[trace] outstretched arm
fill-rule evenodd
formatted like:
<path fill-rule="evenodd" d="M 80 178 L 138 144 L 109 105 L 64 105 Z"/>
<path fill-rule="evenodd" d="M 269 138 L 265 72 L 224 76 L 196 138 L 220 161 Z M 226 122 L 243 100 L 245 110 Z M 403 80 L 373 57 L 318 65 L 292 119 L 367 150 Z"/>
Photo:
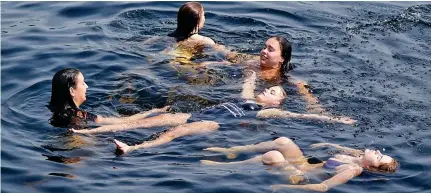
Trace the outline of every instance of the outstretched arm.
<path fill-rule="evenodd" d="M 325 111 L 319 102 L 320 101 L 316 98 L 318 97 L 313 96 L 309 88 L 309 87 L 308 83 L 302 80 L 291 78 L 294 80 L 292 80 L 298 89 L 299 93 L 302 95 L 305 100 L 307 104 L 307 108 L 308 112 L 318 113 L 322 113 L 325 112 Z"/>
<path fill-rule="evenodd" d="M 252 71 L 250 71 L 250 75 L 245 79 L 242 87 L 243 89 L 241 94 L 243 99 L 250 100 L 254 100 L 255 98 L 254 91 L 256 87 L 256 72 Z"/>
<path fill-rule="evenodd" d="M 346 182 L 355 177 L 361 174 L 363 170 L 364 169 L 359 166 L 355 165 L 349 165 L 345 164 L 347 165 L 340 166 L 336 168 L 336 175 L 329 179 L 322 182 L 322 183 L 318 184 L 296 185 L 272 185 L 271 188 L 275 191 L 284 188 L 310 190 L 322 192 L 326 192 L 327 191 L 331 188 L 338 185 L 346 183 Z"/>
<path fill-rule="evenodd" d="M 267 109 L 259 111 L 257 115 L 258 118 L 296 118 L 313 119 L 323 121 L 333 122 L 337 122 L 347 124 L 353 124 L 357 121 L 347 117 L 333 117 L 325 115 L 313 114 L 301 114 L 288 111 L 284 111 L 280 109 L 277 109 L 273 108 L 271 109 Z"/>
<path fill-rule="evenodd" d="M 137 121 L 141 119 L 143 119 L 147 117 L 151 114 L 153 113 L 164 112 L 170 107 L 168 106 L 166 106 L 162 108 L 155 108 L 145 112 L 140 113 L 127 117 L 105 117 L 98 115 L 96 121 L 96 123 L 101 124 L 119 124 Z"/>
<path fill-rule="evenodd" d="M 349 154 L 354 156 L 358 156 L 362 154 L 364 152 L 361 150 L 355 149 L 347 147 L 342 146 L 337 144 L 329 143 L 317 143 L 309 146 L 312 149 L 320 147 L 333 147 L 337 149 L 346 154 Z"/>
<path fill-rule="evenodd" d="M 75 130 L 74 128 L 70 128 L 74 133 L 91 134 L 98 133 L 113 132 L 129 130 L 139 128 L 148 128 L 162 126 L 175 126 L 180 125 L 186 123 L 188 118 L 192 115 L 189 114 L 181 113 L 178 113 L 174 114 L 162 114 L 157 116 L 144 119 L 137 121 L 119 124 L 107 125 L 98 127 L 94 129 L 87 129 Z"/>

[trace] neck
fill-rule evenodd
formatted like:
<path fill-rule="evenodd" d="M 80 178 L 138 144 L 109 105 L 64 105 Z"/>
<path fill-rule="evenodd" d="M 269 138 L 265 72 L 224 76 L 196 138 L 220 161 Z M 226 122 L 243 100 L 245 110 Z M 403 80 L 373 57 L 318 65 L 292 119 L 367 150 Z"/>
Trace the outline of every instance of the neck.
<path fill-rule="evenodd" d="M 76 99 L 72 99 L 76 107 L 79 108 L 80 104 L 81 103 L 78 103 L 74 100 Z"/>
<path fill-rule="evenodd" d="M 256 104 L 263 106 L 262 107 L 276 106 L 278 105 L 263 102 L 256 100 Z"/>
<path fill-rule="evenodd" d="M 280 68 L 274 67 L 261 67 L 261 77 L 266 80 L 271 79 L 278 77 L 280 77 L 281 73 Z"/>
<path fill-rule="evenodd" d="M 198 34 L 199 31 L 197 27 L 196 29 L 192 31 L 189 35 Z"/>
<path fill-rule="evenodd" d="M 362 155 L 358 157 L 352 157 L 352 162 L 362 167 L 366 166 L 365 165 L 364 162 L 362 158 Z"/>

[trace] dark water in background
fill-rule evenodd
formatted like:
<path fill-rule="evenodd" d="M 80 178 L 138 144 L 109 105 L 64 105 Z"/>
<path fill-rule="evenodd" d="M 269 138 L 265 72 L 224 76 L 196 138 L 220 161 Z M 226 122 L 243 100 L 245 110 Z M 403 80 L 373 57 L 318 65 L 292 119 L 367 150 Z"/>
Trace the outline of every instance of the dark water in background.
<path fill-rule="evenodd" d="M 325 158 L 326 152 L 306 149 L 310 143 L 327 141 L 355 147 L 381 148 L 401 162 L 400 171 L 392 175 L 365 174 L 329 192 L 424 192 L 430 189 L 430 168 L 431 82 L 431 4 L 427 2 L 391 2 L 369 3 L 345 2 L 203 2 L 206 12 L 206 23 L 202 33 L 235 50 L 257 54 L 267 38 L 273 35 L 287 36 L 294 44 L 293 62 L 296 68 L 291 74 L 310 83 L 325 109 L 337 115 L 348 115 L 360 121 L 354 126 L 299 120 L 280 120 L 254 121 L 248 126 L 231 125 L 211 134 L 183 137 L 167 145 L 133 152 L 125 156 L 115 157 L 113 138 L 121 139 L 129 143 L 139 142 L 162 128 L 103 134 L 92 136 L 66 136 L 63 130 L 52 127 L 48 122 L 50 115 L 45 106 L 49 100 L 52 75 L 64 67 L 75 67 L 82 71 L 89 86 L 87 101 L 82 108 L 104 115 L 130 114 L 167 104 L 172 94 L 174 102 L 192 106 L 196 100 L 180 101 L 194 97 L 206 104 L 224 101 L 239 97 L 242 79 L 238 67 L 209 67 L 216 82 L 212 84 L 192 84 L 170 67 L 168 59 L 157 52 L 163 49 L 163 42 L 158 45 L 144 45 L 140 42 L 156 35 L 163 36 L 176 27 L 176 13 L 182 2 L 1 2 L 1 117 L 2 135 L 1 164 L 2 192 L 204 192 L 270 192 L 269 185 L 288 182 L 281 175 L 273 174 L 260 165 L 248 165 L 229 167 L 210 167 L 200 165 L 199 159 L 226 161 L 225 157 L 219 154 L 201 151 L 205 147 L 243 145 L 274 139 L 278 136 L 292 137 L 308 155 Z M 305 112 L 305 103 L 293 87 L 288 87 L 288 98 L 282 108 L 298 112 Z M 80 157 L 78 163 L 66 164 L 49 160 L 41 154 Z M 133 103 L 120 103 L 119 98 L 130 98 Z M 249 158 L 256 154 L 239 155 L 238 160 Z M 299 192 L 290 189 L 279 192 Z"/>

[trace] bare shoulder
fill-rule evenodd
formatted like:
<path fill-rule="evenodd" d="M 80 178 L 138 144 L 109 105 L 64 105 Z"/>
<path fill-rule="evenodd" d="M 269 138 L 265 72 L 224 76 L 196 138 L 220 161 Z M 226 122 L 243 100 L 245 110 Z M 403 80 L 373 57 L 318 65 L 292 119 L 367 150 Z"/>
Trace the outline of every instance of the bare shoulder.
<path fill-rule="evenodd" d="M 204 44 L 211 45 L 215 45 L 215 43 L 211 38 L 197 34 L 194 35 L 190 37 L 193 40 L 198 41 Z"/>

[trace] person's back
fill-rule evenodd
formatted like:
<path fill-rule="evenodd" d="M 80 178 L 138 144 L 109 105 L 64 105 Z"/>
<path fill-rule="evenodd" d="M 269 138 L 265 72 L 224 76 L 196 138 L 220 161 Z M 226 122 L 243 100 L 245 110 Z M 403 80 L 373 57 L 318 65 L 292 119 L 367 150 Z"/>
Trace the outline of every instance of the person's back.
<path fill-rule="evenodd" d="M 215 45 L 215 42 L 210 38 L 198 34 L 201 29 L 203 28 L 205 20 L 204 10 L 202 5 L 197 2 L 188 2 L 181 6 L 178 12 L 177 19 L 177 28 L 171 33 L 167 35 L 176 39 L 176 43 L 173 50 L 166 52 L 172 55 L 176 56 L 180 63 L 190 63 L 190 59 L 196 54 L 202 52 L 205 45 Z"/>

